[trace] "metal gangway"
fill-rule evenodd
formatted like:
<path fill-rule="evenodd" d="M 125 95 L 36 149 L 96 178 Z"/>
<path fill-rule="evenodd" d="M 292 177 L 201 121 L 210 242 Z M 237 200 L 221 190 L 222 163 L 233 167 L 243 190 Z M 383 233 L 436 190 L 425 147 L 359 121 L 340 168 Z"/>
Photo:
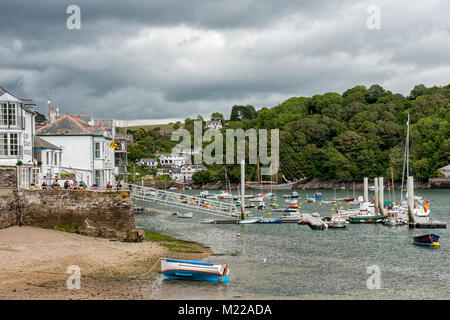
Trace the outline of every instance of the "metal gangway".
<path fill-rule="evenodd" d="M 204 198 L 200 196 L 190 195 L 166 190 L 162 190 L 133 184 L 125 184 L 131 189 L 131 198 L 138 200 L 156 203 L 166 207 L 178 208 L 203 213 L 214 215 L 237 218 L 239 217 L 239 212 L 237 209 L 236 205 L 208 198 Z"/>

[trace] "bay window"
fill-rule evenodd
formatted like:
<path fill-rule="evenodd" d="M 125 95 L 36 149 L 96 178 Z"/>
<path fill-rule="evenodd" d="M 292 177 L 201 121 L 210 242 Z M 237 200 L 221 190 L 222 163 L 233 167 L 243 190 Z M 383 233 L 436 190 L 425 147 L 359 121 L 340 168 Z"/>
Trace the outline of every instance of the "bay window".
<path fill-rule="evenodd" d="M 20 142 L 20 134 L 18 133 L 0 133 L 0 156 L 6 157 L 11 156 L 22 156 L 22 152 Z"/>

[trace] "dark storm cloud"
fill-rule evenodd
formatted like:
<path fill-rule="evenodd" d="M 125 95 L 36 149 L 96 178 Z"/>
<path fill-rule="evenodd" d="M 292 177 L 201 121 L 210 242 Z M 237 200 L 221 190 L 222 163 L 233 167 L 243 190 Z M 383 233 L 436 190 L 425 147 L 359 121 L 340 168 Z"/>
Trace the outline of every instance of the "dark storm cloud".
<path fill-rule="evenodd" d="M 101 118 L 181 118 L 219 111 L 227 116 L 232 104 L 253 104 L 258 107 L 275 105 L 292 96 L 309 95 L 331 91 L 341 92 L 356 85 L 378 83 L 407 95 L 415 84 L 440 85 L 446 84 L 450 67 L 449 56 L 441 53 L 449 51 L 449 4 L 444 1 L 350 1 L 244 1 L 179 1 L 105 1 L 45 1 L 3 0 L 0 6 L 0 84 L 21 96 L 27 96 L 38 102 L 42 112 L 48 94 L 64 113 L 94 113 Z M 66 7 L 75 3 L 81 7 L 81 30 L 67 30 L 66 25 Z M 368 5 L 378 5 L 381 10 L 381 30 L 369 30 L 366 26 Z"/>

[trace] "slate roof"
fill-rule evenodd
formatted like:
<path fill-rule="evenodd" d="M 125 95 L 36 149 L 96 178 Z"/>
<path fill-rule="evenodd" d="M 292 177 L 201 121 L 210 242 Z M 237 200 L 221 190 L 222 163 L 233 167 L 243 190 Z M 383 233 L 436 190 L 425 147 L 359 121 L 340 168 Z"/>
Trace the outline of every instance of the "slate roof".
<path fill-rule="evenodd" d="M 34 149 L 40 150 L 44 149 L 61 150 L 62 150 L 61 148 L 39 137 L 35 136 L 34 137 Z"/>
<path fill-rule="evenodd" d="M 61 116 L 54 121 L 50 123 L 43 127 L 36 130 L 36 135 L 43 136 L 50 135 L 48 136 L 59 135 L 105 135 L 106 129 L 101 126 L 91 125 L 87 122 L 83 120 L 79 117 L 73 116 L 66 114 L 67 115 Z"/>

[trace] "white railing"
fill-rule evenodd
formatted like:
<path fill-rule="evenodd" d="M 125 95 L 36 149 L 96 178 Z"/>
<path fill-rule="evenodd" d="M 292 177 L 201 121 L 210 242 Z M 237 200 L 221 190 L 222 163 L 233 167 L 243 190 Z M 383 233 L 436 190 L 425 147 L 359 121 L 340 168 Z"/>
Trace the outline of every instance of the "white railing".
<path fill-rule="evenodd" d="M 204 213 L 215 215 L 230 217 L 239 217 L 237 207 L 233 204 L 215 200 L 202 198 L 198 196 L 189 195 L 176 192 L 135 185 L 128 185 L 131 190 L 131 195 L 133 199 L 144 201 L 153 202 L 161 205 L 162 206 L 171 207 Z"/>

